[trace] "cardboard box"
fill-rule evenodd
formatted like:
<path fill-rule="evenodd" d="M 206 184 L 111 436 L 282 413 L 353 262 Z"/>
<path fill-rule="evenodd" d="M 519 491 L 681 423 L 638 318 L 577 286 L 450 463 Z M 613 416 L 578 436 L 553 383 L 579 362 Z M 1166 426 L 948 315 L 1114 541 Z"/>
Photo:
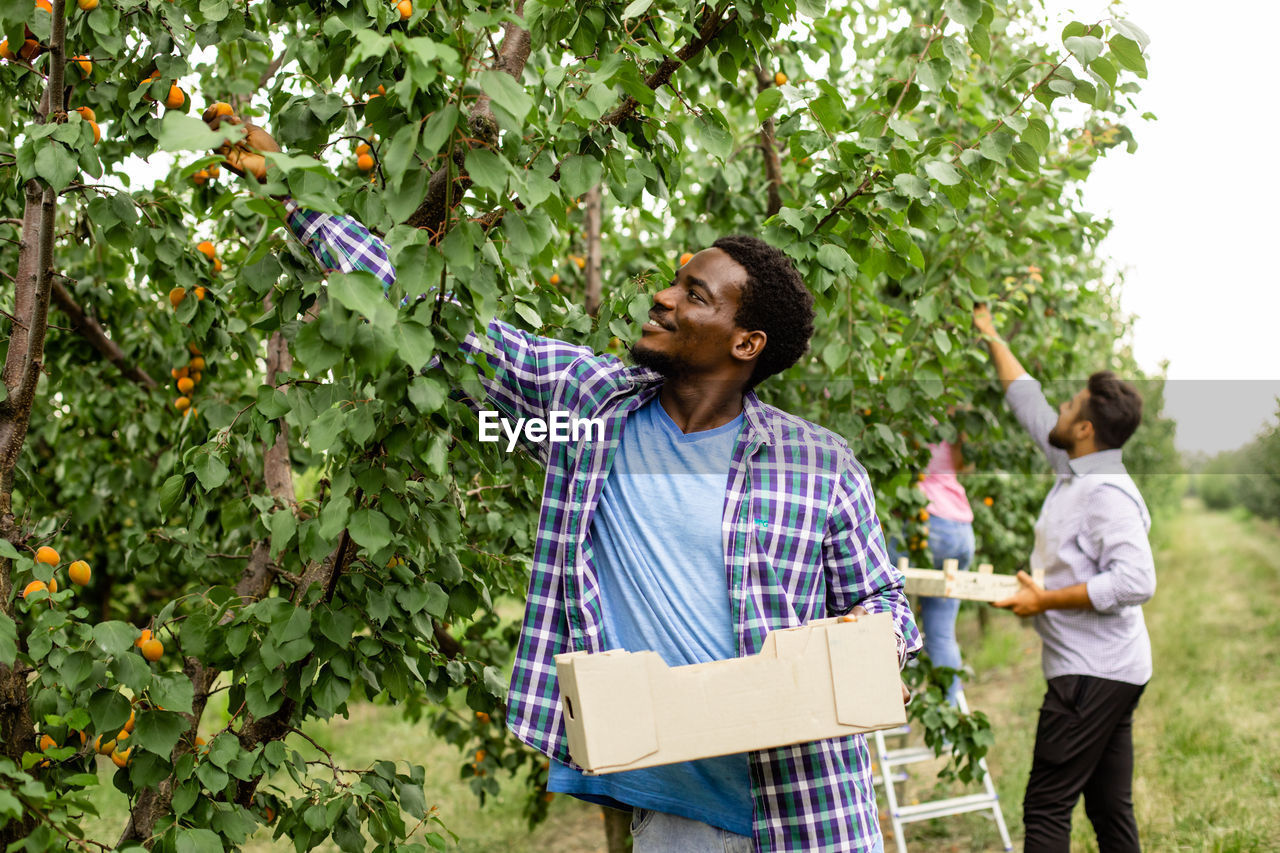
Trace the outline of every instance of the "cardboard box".
<path fill-rule="evenodd" d="M 574 761 L 590 774 L 602 774 L 843 736 L 905 724 L 893 623 L 890 614 L 874 614 L 854 620 L 840 617 L 818 620 L 804 626 L 770 633 L 756 656 L 669 668 L 656 652 L 613 651 L 596 654 L 578 652 L 555 656 L 569 749 Z"/>
<path fill-rule="evenodd" d="M 943 570 L 913 568 L 906 565 L 905 557 L 898 564 L 905 577 L 905 590 L 908 594 L 925 596 L 989 602 L 1000 600 L 1014 595 L 1021 587 L 1015 575 L 994 574 L 991 564 L 980 564 L 976 572 L 958 571 L 958 562 L 954 560 L 945 560 Z M 1032 574 L 1034 580 L 1043 587 L 1044 575 L 1043 570 L 1034 570 Z"/>

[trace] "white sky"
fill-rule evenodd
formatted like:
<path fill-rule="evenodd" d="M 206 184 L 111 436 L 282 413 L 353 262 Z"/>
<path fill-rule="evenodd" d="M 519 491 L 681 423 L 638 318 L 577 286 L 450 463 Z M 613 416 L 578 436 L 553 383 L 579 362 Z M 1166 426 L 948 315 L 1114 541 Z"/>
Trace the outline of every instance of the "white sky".
<path fill-rule="evenodd" d="M 1280 4 L 1270 0 L 1125 0 L 1122 14 L 1151 36 L 1147 55 L 1149 75 L 1137 100 L 1140 111 L 1152 111 L 1159 120 L 1132 125 L 1140 147 L 1134 155 L 1116 152 L 1099 162 L 1085 188 L 1086 207 L 1097 214 L 1110 214 L 1116 225 L 1102 249 L 1125 274 L 1122 308 L 1138 317 L 1133 338 L 1135 355 L 1143 369 L 1154 373 L 1162 360 L 1169 360 L 1166 413 L 1178 420 L 1178 448 L 1214 452 L 1247 443 L 1268 420 L 1274 422 L 1280 388 L 1280 269 L 1269 256 L 1280 235 L 1280 210 L 1276 204 L 1277 179 L 1271 150 L 1277 128 L 1273 51 L 1262 45 L 1280 26 Z M 1114 7 L 1096 0 L 1046 0 L 1054 39 L 1071 17 L 1090 24 L 1109 15 Z"/>

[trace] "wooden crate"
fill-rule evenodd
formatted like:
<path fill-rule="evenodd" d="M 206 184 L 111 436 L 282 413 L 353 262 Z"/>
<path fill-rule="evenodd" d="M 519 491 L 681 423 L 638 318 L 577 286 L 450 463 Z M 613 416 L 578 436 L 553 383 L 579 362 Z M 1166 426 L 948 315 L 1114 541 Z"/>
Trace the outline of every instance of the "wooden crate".
<path fill-rule="evenodd" d="M 980 564 L 975 571 L 959 571 L 957 560 L 945 560 L 942 570 L 909 567 L 907 558 L 900 558 L 898 566 L 905 576 L 905 589 L 908 594 L 944 598 L 991 602 L 1010 597 L 1018 592 L 1020 585 L 1015 575 L 995 574 L 991 564 Z M 1044 570 L 1033 570 L 1032 576 L 1036 583 L 1043 586 Z"/>

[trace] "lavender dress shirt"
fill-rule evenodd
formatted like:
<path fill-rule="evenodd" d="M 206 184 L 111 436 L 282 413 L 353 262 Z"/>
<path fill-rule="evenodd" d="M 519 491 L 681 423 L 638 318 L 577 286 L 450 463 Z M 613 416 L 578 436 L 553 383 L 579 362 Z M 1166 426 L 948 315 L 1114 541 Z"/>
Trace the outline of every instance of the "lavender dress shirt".
<path fill-rule="evenodd" d="M 1005 397 L 1014 414 L 1045 454 L 1058 476 L 1044 503 L 1036 527 L 1031 569 L 1045 569 L 1045 589 L 1058 589 L 1085 583 L 1093 610 L 1050 610 L 1035 617 L 1035 627 L 1043 642 L 1042 666 L 1046 679 L 1064 675 L 1085 675 L 1139 685 L 1147 683 L 1152 673 L 1151 647 L 1141 607 L 1154 593 L 1157 579 L 1148 534 L 1152 522 L 1144 500 L 1123 464 L 1120 449 L 1105 450 L 1072 459 L 1048 443 L 1048 435 L 1058 418 L 1056 410 L 1047 402 L 1039 382 L 1025 374 L 1010 384 Z"/>

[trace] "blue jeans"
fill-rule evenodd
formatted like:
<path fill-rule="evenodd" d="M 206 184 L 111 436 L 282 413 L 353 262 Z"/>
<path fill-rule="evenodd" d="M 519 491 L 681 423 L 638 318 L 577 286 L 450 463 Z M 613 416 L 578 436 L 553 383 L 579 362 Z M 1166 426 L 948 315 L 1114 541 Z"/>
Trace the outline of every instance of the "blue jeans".
<path fill-rule="evenodd" d="M 955 632 L 955 625 L 961 600 L 920 596 L 920 626 L 923 633 L 924 649 L 934 665 L 960 670 L 963 663 Z M 941 571 L 944 559 L 958 560 L 958 570 L 965 571 L 969 569 L 975 552 L 975 542 L 972 524 L 933 517 L 927 521 L 929 544 L 934 560 L 934 568 Z M 896 564 L 899 557 L 902 542 L 899 536 L 887 543 L 891 561 Z M 955 706 L 961 683 L 957 677 L 952 683 L 948 693 L 948 700 Z"/>
<path fill-rule="evenodd" d="M 754 840 L 702 822 L 666 813 L 643 809 L 634 809 L 631 826 L 633 842 L 633 853 L 754 853 Z"/>

